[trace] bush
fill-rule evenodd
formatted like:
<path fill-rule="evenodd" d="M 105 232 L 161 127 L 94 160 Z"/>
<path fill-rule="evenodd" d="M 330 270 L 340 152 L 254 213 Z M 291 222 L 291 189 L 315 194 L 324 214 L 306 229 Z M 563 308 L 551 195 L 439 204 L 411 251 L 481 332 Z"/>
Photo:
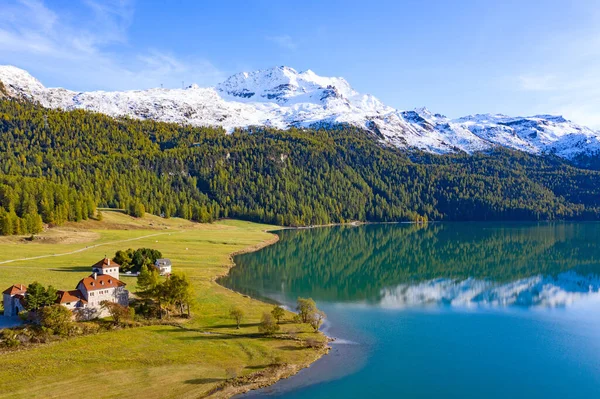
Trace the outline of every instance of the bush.
<path fill-rule="evenodd" d="M 2 346 L 12 348 L 20 345 L 21 343 L 17 336 L 18 336 L 17 332 L 15 330 L 9 329 L 4 329 L 0 331 L 0 343 Z"/>
<path fill-rule="evenodd" d="M 42 327 L 52 330 L 55 334 L 62 335 L 67 335 L 69 332 L 71 327 L 73 314 L 69 309 L 59 304 L 54 304 L 56 305 L 46 306 L 40 310 L 40 323 Z"/>
<path fill-rule="evenodd" d="M 134 309 L 113 302 L 107 301 L 102 301 L 101 304 L 102 308 L 106 309 L 112 317 L 113 321 L 116 325 L 121 325 L 128 321 L 134 320 L 135 313 Z"/>
<path fill-rule="evenodd" d="M 317 339 L 309 338 L 305 340 L 304 339 L 303 343 L 306 347 L 311 348 L 321 348 L 326 345 L 321 341 Z"/>
<path fill-rule="evenodd" d="M 280 330 L 280 328 L 272 314 L 264 312 L 261 321 L 258 327 L 259 332 L 267 335 L 271 335 Z"/>
<path fill-rule="evenodd" d="M 237 378 L 238 374 L 238 373 L 237 369 L 233 367 L 230 367 L 225 370 L 226 378 L 227 380 L 231 380 Z"/>

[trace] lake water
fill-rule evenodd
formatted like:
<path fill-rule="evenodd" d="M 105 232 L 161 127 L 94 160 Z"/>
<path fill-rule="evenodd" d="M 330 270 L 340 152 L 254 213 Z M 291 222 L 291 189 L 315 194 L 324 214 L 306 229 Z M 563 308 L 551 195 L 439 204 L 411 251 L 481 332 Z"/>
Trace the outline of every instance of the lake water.
<path fill-rule="evenodd" d="M 335 339 L 330 354 L 296 376 L 245 397 L 269 396 L 292 398 L 362 398 L 366 397 L 443 398 L 600 398 L 600 223 L 434 223 L 426 225 L 374 225 L 281 231 L 281 242 L 255 253 L 238 256 L 235 260 L 237 265 L 222 283 L 238 291 L 260 298 L 274 300 L 292 307 L 298 296 L 312 297 L 328 316 L 324 330 Z"/>

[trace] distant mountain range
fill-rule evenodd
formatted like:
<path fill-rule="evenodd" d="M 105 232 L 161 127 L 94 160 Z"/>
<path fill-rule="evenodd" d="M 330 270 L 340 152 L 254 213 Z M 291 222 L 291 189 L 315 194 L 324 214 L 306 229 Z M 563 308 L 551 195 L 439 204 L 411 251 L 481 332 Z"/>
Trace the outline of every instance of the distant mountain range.
<path fill-rule="evenodd" d="M 285 66 L 234 75 L 215 87 L 203 89 L 194 84 L 185 89 L 167 89 L 161 88 L 116 92 L 99 91 L 89 92 L 77 92 L 61 88 L 48 88 L 24 70 L 11 66 L 0 66 L 0 97 L 22 98 L 37 102 L 46 107 L 68 110 L 83 109 L 102 113 L 112 116 L 121 116 L 201 126 L 221 126 L 229 131 L 250 126 L 267 126 L 276 128 L 330 126 L 337 124 L 348 124 L 369 130 L 383 143 L 403 148 L 414 148 L 437 154 L 463 151 L 469 153 L 485 150 L 500 146 L 536 154 L 553 154 L 571 160 L 581 156 L 594 156 L 600 154 L 600 132 L 571 122 L 560 116 L 540 115 L 525 117 L 513 117 L 497 114 L 480 114 L 451 119 L 423 108 L 407 111 L 398 110 L 384 104 L 374 96 L 356 92 L 345 79 L 319 76 L 310 70 L 300 72 Z"/>

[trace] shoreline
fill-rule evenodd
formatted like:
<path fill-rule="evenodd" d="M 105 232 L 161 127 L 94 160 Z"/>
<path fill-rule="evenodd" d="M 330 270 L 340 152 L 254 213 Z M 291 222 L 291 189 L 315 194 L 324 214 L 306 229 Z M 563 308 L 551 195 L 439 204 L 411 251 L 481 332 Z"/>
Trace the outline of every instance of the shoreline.
<path fill-rule="evenodd" d="M 207 393 L 203 398 L 230 398 L 234 396 L 244 394 L 254 390 L 265 388 L 275 384 L 280 381 L 286 379 L 295 375 L 302 370 L 311 366 L 329 352 L 331 347 L 327 344 L 333 340 L 323 332 L 319 331 L 320 335 L 326 338 L 326 344 L 321 348 L 313 349 L 315 357 L 306 363 L 296 364 L 283 364 L 270 366 L 269 368 L 252 373 L 245 376 L 238 377 L 224 382 Z M 213 277 L 212 281 L 221 287 L 237 294 L 267 304 L 262 300 L 246 295 L 231 289 L 219 283 L 219 279 L 228 275 L 230 270 L 236 266 L 234 260 L 234 256 L 255 252 L 279 242 L 280 238 L 274 231 L 279 231 L 287 228 L 283 227 L 278 229 L 262 231 L 272 236 L 271 238 L 262 242 L 231 253 L 229 256 L 229 263 L 225 265 L 226 269 L 223 273 Z M 323 227 L 330 227 L 328 226 L 312 226 L 306 228 Z"/>

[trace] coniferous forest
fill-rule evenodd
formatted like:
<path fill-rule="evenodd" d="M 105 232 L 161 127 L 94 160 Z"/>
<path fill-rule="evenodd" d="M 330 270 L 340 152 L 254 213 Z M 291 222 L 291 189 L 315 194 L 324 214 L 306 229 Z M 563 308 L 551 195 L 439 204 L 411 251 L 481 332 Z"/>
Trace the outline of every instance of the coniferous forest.
<path fill-rule="evenodd" d="M 0 231 L 3 235 L 39 233 L 44 223 L 52 225 L 94 217 L 97 207 L 123 208 L 136 217 L 148 212 L 166 217 L 176 216 L 202 222 L 228 217 L 293 226 L 359 221 L 462 220 L 544 220 L 551 219 L 600 220 L 600 171 L 580 168 L 551 156 L 540 157 L 501 148 L 487 153 L 439 155 L 405 151 L 381 145 L 373 135 L 357 128 L 343 125 L 327 129 L 291 129 L 284 131 L 265 128 L 256 128 L 227 134 L 220 128 L 202 128 L 149 121 L 118 119 L 90 112 L 50 110 L 28 102 L 1 100 L 0 105 Z"/>

